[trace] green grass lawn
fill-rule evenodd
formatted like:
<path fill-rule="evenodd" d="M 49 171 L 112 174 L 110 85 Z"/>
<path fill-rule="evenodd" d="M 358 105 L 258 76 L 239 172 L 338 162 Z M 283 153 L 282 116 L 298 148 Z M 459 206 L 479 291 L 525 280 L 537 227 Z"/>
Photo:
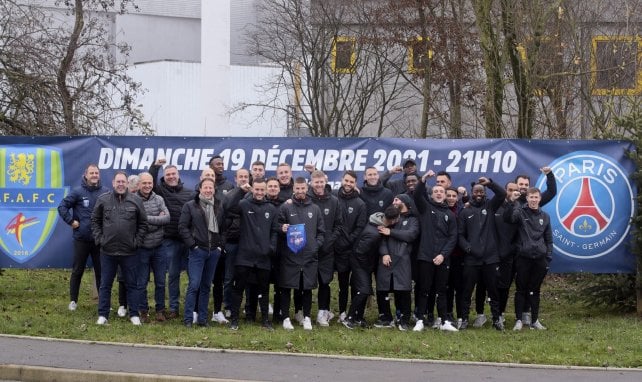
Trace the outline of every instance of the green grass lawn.
<path fill-rule="evenodd" d="M 97 317 L 97 301 L 91 299 L 91 273 L 87 273 L 83 279 L 78 311 L 68 312 L 69 270 L 44 270 L 6 269 L 0 280 L 0 333 L 86 340 L 230 349 L 389 357 L 396 358 L 568 365 L 626 367 L 642 367 L 642 326 L 636 316 L 586 308 L 575 302 L 570 284 L 563 277 L 549 276 L 545 282 L 540 318 L 548 330 L 540 331 L 525 329 L 520 332 L 511 331 L 514 321 L 511 315 L 507 315 L 506 332 L 496 332 L 488 322 L 484 328 L 452 333 L 429 329 L 419 333 L 387 329 L 364 329 L 348 330 L 334 320 L 330 327 L 324 328 L 314 325 L 313 331 L 307 333 L 300 326 L 290 333 L 277 326 L 274 332 L 264 331 L 259 324 L 245 324 L 242 320 L 239 331 L 231 331 L 227 327 L 214 324 L 210 327 L 187 329 L 177 320 L 134 327 L 127 319 L 116 317 L 117 292 L 112 293 L 114 310 L 109 320 L 110 325 L 102 327 L 95 324 Z M 376 317 L 376 305 L 368 309 L 367 317 L 371 323 Z M 336 312 L 337 303 L 334 299 L 332 306 Z M 332 293 L 336 299 L 336 284 Z M 513 309 L 511 300 L 508 311 Z"/>

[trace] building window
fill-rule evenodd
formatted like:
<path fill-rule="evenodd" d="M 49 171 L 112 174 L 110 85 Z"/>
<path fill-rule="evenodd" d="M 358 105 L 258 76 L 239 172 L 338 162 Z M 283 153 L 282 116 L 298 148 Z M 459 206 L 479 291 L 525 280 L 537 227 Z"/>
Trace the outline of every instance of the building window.
<path fill-rule="evenodd" d="M 642 95 L 642 37 L 628 36 L 596 36 L 592 39 L 591 62 L 591 87 L 593 95 Z"/>
<path fill-rule="evenodd" d="M 523 44 L 519 44 L 517 49 L 523 62 L 531 65 L 527 65 L 530 84 L 534 94 L 538 96 L 546 95 L 548 90 L 559 88 L 560 84 L 560 77 L 564 72 L 564 54 L 563 47 L 559 39 L 553 36 L 542 36 L 536 41 L 533 39 L 529 39 Z M 529 52 L 537 52 L 536 57 L 529 57 Z"/>
<path fill-rule="evenodd" d="M 332 48 L 332 70 L 336 73 L 342 73 L 347 74 L 354 73 L 356 61 L 356 41 L 355 37 L 339 36 L 334 38 Z"/>
<path fill-rule="evenodd" d="M 408 41 L 408 73 L 419 74 L 423 73 L 424 68 L 426 61 L 432 59 L 433 55 L 433 52 L 430 48 L 430 38 L 417 37 Z"/>

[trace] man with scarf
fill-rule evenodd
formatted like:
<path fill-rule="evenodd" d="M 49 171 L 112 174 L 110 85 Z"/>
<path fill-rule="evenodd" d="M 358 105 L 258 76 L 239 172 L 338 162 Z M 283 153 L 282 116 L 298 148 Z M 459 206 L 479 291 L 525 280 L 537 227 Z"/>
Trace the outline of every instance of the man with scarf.
<path fill-rule="evenodd" d="M 198 299 L 198 318 L 197 325 L 207 327 L 209 294 L 218 260 L 224 245 L 223 234 L 223 219 L 224 213 L 221 201 L 215 198 L 215 180 L 206 177 L 199 183 L 199 193 L 190 201 L 183 206 L 178 226 L 179 232 L 184 243 L 189 248 L 188 265 L 188 286 L 185 299 L 184 316 L 183 323 L 188 327 L 192 326 L 195 306 Z"/>

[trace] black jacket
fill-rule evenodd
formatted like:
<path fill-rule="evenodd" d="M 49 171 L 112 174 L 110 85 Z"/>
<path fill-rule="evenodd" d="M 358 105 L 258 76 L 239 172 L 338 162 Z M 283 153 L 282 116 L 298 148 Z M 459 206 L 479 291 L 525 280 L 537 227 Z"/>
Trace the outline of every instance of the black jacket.
<path fill-rule="evenodd" d="M 224 210 L 220 201 L 215 198 L 214 205 L 214 210 L 219 232 L 213 233 L 209 231 L 206 217 L 204 209 L 200 205 L 199 195 L 197 194 L 194 198 L 188 202 L 183 206 L 178 225 L 178 231 L 183 242 L 190 248 L 197 246 L 207 249 L 224 248 Z"/>
<path fill-rule="evenodd" d="M 316 195 L 311 188 L 308 192 L 308 196 L 314 204 L 318 206 L 322 214 L 325 230 L 324 242 L 318 253 L 319 262 L 318 269 L 322 282 L 327 284 L 332 280 L 334 271 L 334 245 L 337 238 L 341 233 L 343 225 L 343 218 L 340 209 L 338 200 L 327 188 L 322 196 Z"/>
<path fill-rule="evenodd" d="M 180 179 L 177 186 L 170 186 L 166 184 L 163 177 L 161 177 L 160 182 L 157 182 L 158 173 L 161 166 L 152 164 L 149 171 L 154 180 L 154 186 L 153 191 L 163 198 L 170 214 L 170 223 L 164 226 L 164 237 L 176 240 L 181 240 L 181 235 L 179 234 L 178 225 L 181 214 L 184 204 L 193 199 L 194 195 L 194 192 L 184 187 L 184 185 Z"/>
<path fill-rule="evenodd" d="M 505 210 L 511 203 L 505 199 L 495 213 L 495 227 L 497 232 L 498 242 L 498 254 L 501 261 L 510 261 L 514 255 L 516 250 L 517 229 L 517 225 L 506 221 L 503 216 Z"/>
<path fill-rule="evenodd" d="M 413 214 L 407 213 L 401 215 L 399 220 L 390 230 L 390 235 L 384 238 L 380 250 L 380 256 L 377 269 L 377 290 L 386 291 L 391 291 L 391 277 L 392 275 L 394 286 L 394 290 L 401 291 L 408 291 L 412 290 L 412 269 L 411 265 L 412 261 L 411 256 L 414 244 L 420 233 L 420 227 L 419 222 Z M 381 259 L 385 255 L 390 255 L 392 262 L 391 266 L 384 266 Z"/>
<path fill-rule="evenodd" d="M 239 246 L 235 261 L 235 265 L 251 267 L 255 266 L 260 269 L 271 270 L 271 256 L 276 252 L 276 248 L 278 232 L 278 209 L 272 204 L 264 200 L 258 201 L 253 198 L 242 199 L 238 202 L 239 212 L 239 221 L 240 235 Z"/>
<path fill-rule="evenodd" d="M 60 216 L 67 224 L 71 225 L 74 220 L 79 222 L 79 227 L 73 230 L 73 239 L 81 241 L 94 241 L 91 226 L 91 215 L 97 200 L 100 195 L 109 192 L 108 188 L 103 187 L 100 182 L 95 186 L 88 185 L 86 179 L 83 175 L 81 182 L 81 186 L 74 188 L 60 203 L 58 207 L 58 212 Z"/>
<path fill-rule="evenodd" d="M 418 210 L 421 230 L 419 247 L 417 257 L 418 260 L 432 262 L 433 259 L 440 254 L 445 258 L 444 263 L 448 260 L 457 243 L 457 222 L 455 216 L 445 203 L 438 204 L 425 196 L 425 183 L 419 182 L 413 196 L 416 205 Z"/>
<path fill-rule="evenodd" d="M 126 256 L 135 255 L 136 249 L 142 245 L 147 229 L 147 216 L 141 199 L 127 192 L 121 196 L 113 191 L 101 195 L 98 199 L 91 218 L 93 236 L 96 244 L 101 247 L 101 255 Z"/>
<path fill-rule="evenodd" d="M 376 212 L 383 212 L 386 208 L 392 204 L 394 196 L 391 190 L 383 186 L 381 182 L 374 186 L 369 186 L 365 180 L 361 188 L 360 197 L 366 204 L 366 215 L 369 216 Z"/>
<path fill-rule="evenodd" d="M 458 216 L 459 221 L 458 228 L 459 232 L 458 234 L 459 246 L 464 252 L 464 265 L 481 265 L 498 263 L 500 260 L 499 256 L 497 231 L 495 225 L 495 213 L 500 207 L 506 196 L 506 191 L 492 181 L 488 186 L 494 193 L 493 198 L 489 200 L 485 197 L 480 201 L 476 201 L 472 195 L 468 206 L 461 210 Z"/>
<path fill-rule="evenodd" d="M 541 190 L 541 195 L 540 208 L 544 206 L 552 200 L 555 196 L 557 192 L 556 180 L 555 179 L 554 174 L 551 170 L 546 176 L 546 190 Z M 518 200 L 521 206 L 523 206 L 527 203 L 526 200 L 526 195 L 522 194 Z"/>
<path fill-rule="evenodd" d="M 508 221 L 518 225 L 518 232 L 519 238 L 518 242 L 517 255 L 531 259 L 540 259 L 545 258 L 549 263 L 552 259 L 553 245 L 551 224 L 549 215 L 541 209 L 533 210 L 526 206 L 520 207 L 510 203 L 504 212 L 504 218 Z"/>
<path fill-rule="evenodd" d="M 303 289 L 309 290 L 317 287 L 318 253 L 324 242 L 325 230 L 321 211 L 307 196 L 305 200 L 292 199 L 292 203 L 285 203 L 280 206 L 278 219 L 279 227 L 279 240 L 284 243 L 280 257 L 279 285 L 284 288 L 298 289 L 301 273 L 303 274 Z M 286 237 L 282 230 L 282 224 L 305 224 L 306 245 L 300 252 L 295 253 L 287 246 Z"/>
<path fill-rule="evenodd" d="M 335 252 L 343 253 L 352 251 L 354 244 L 367 223 L 368 216 L 366 213 L 366 206 L 364 201 L 359 198 L 359 193 L 355 191 L 348 193 L 344 192 L 342 187 L 337 192 L 337 196 L 341 213 L 343 217 L 343 225 L 341 233 L 335 243 Z"/>

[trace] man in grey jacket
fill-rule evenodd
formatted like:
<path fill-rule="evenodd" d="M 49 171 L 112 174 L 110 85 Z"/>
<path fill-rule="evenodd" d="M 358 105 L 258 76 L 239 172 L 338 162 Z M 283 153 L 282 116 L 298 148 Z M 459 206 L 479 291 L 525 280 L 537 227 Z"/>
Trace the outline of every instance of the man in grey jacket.
<path fill-rule="evenodd" d="M 111 292 L 117 268 L 121 267 L 125 280 L 129 305 L 130 320 L 135 325 L 141 325 L 138 310 L 138 303 L 136 294 L 136 273 L 138 266 L 137 248 L 142 244 L 147 230 L 147 217 L 141 200 L 128 192 L 127 185 L 127 175 L 119 170 L 112 181 L 113 191 L 104 194 L 99 197 L 91 217 L 92 231 L 96 243 L 101 249 L 101 267 L 102 274 L 99 292 L 98 325 L 106 325 L 109 317 L 111 301 Z"/>
<path fill-rule="evenodd" d="M 139 176 L 139 189 L 137 194 L 142 200 L 148 220 L 148 230 L 141 246 L 138 250 L 139 264 L 137 275 L 137 284 L 140 316 L 143 322 L 149 322 L 147 287 L 150 277 L 150 268 L 154 274 L 154 292 L 156 320 L 160 322 L 165 321 L 165 271 L 167 267 L 164 254 L 161 250 L 164 231 L 162 227 L 170 222 L 169 212 L 162 197 L 153 192 L 154 180 L 151 174 L 143 171 Z"/>

